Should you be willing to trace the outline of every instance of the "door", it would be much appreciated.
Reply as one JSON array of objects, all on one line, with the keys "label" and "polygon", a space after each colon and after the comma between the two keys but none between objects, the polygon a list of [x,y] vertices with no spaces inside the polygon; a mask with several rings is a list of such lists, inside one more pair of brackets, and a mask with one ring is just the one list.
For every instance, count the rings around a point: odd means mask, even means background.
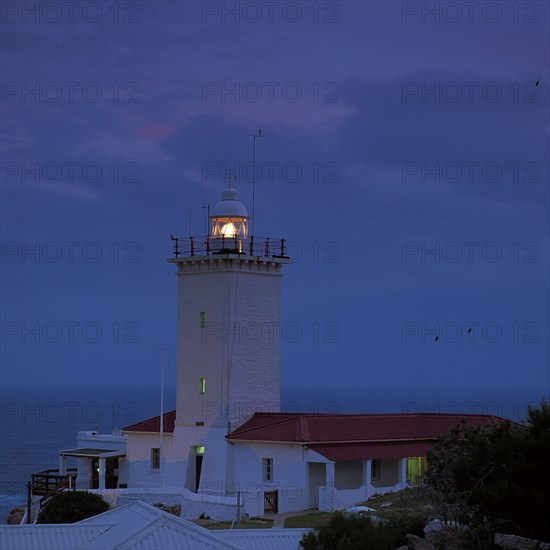
[{"label": "door", "polygon": [[118,457],[111,457],[106,459],[106,469],[105,476],[106,474],[105,484],[106,488],[110,489],[114,489],[118,487],[118,464],[119,460]]},{"label": "door", "polygon": [[268,491],[264,492],[264,513],[269,512],[278,513],[278,490]]},{"label": "door", "polygon": [[200,480],[203,458],[203,454],[196,454],[195,457],[195,492],[199,492],[198,491],[200,484]]},{"label": "door", "polygon": [[98,489],[99,487],[99,459],[97,458],[92,458],[91,461],[92,474],[91,477],[91,488],[94,489]]}]

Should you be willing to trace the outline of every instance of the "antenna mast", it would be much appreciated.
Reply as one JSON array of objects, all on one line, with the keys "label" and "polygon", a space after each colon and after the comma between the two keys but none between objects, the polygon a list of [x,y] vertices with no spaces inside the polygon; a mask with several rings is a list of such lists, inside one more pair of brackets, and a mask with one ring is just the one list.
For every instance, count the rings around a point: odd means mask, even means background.
[{"label": "antenna mast", "polygon": [[256,235],[255,234],[255,191],[256,169],[256,138],[261,138],[262,133],[262,129],[258,129],[258,134],[249,134],[249,136],[253,138],[253,168],[252,191],[252,236]]}]

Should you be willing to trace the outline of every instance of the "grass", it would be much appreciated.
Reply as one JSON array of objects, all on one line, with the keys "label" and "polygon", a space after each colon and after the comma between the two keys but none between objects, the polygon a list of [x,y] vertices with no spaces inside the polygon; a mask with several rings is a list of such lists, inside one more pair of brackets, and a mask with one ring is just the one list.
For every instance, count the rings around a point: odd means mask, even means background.
[{"label": "grass", "polygon": [[[204,520],[196,520],[195,523],[210,530],[214,530],[231,529],[232,522],[226,521]],[[241,520],[240,529],[267,529],[271,528],[273,524],[273,520],[259,521],[261,520]],[[233,525],[233,529],[237,528],[236,521]]]},{"label": "grass", "polygon": [[330,513],[326,512],[309,512],[303,514],[289,517],[284,520],[284,528],[310,528],[319,527],[329,522],[335,512]]},{"label": "grass", "polygon": [[429,515],[431,511],[431,507],[424,488],[422,487],[415,487],[400,491],[372,497],[361,504],[374,509],[376,511],[371,513],[379,517],[388,518],[394,517],[405,514],[419,514],[423,513]]},{"label": "grass", "polygon": [[[429,503],[424,491],[421,486],[401,491],[372,497],[368,500],[359,504],[372,508],[375,512],[369,512],[364,515],[374,515],[378,517],[387,519],[399,517],[406,515],[429,514],[431,510]],[[302,514],[287,518],[284,523],[284,528],[310,528],[319,527],[329,522],[334,513],[320,512],[309,512]]]}]

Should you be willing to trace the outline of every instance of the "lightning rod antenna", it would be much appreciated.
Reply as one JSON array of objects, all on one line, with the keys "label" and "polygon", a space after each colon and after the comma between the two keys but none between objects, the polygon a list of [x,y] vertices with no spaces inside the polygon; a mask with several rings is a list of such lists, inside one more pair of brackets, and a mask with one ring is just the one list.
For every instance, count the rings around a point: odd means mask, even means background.
[{"label": "lightning rod antenna", "polygon": [[258,129],[258,134],[249,134],[249,136],[253,138],[253,166],[252,189],[252,236],[256,235],[255,234],[255,191],[256,169],[256,138],[261,138],[262,134],[262,129]]}]

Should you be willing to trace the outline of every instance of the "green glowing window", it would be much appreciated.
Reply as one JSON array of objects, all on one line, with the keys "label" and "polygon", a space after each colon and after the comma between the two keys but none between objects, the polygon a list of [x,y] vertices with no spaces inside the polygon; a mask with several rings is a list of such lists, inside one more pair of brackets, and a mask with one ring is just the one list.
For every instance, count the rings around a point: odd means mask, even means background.
[{"label": "green glowing window", "polygon": [[201,395],[205,394],[206,388],[206,378],[202,377],[200,378],[199,379],[199,392]]},{"label": "green glowing window", "polygon": [[195,454],[198,455],[204,455],[205,449],[205,447],[203,446],[196,446],[195,449]]},{"label": "green glowing window", "polygon": [[407,481],[413,484],[417,484],[421,483],[423,475],[424,475],[427,469],[427,464],[426,457],[407,457]]},{"label": "green glowing window", "polygon": [[200,328],[205,328],[206,322],[206,315],[205,311],[201,311],[200,314]]}]

